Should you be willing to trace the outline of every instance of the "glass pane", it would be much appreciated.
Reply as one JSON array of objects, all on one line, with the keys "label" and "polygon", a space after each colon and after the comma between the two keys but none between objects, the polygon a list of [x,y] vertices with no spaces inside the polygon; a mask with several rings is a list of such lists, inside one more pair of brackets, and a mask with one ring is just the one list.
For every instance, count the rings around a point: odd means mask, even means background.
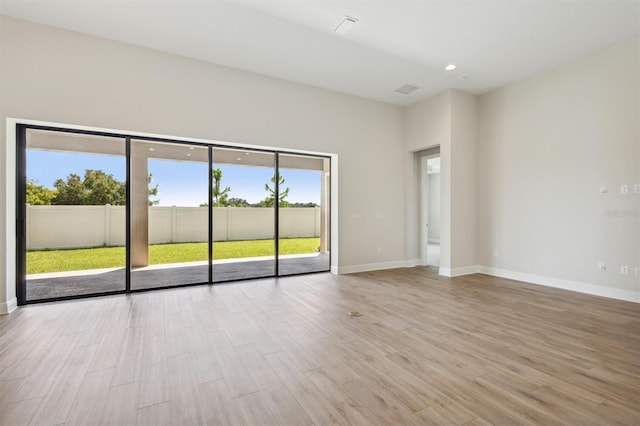
[{"label": "glass pane", "polygon": [[286,275],[325,271],[330,270],[329,235],[330,230],[329,215],[329,196],[330,192],[329,159],[320,157],[302,156],[279,154],[280,191],[279,228],[279,275]]},{"label": "glass pane", "polygon": [[208,148],[201,146],[132,140],[130,181],[131,201],[131,290],[209,282],[208,246]]},{"label": "glass pane", "polygon": [[26,135],[26,204],[26,297],[28,301],[125,290],[126,196],[126,153],[125,139],[29,129]]},{"label": "glass pane", "polygon": [[275,155],[270,153],[216,148],[213,151],[213,237],[213,281],[217,282],[250,278],[275,276],[275,216],[272,196]]}]

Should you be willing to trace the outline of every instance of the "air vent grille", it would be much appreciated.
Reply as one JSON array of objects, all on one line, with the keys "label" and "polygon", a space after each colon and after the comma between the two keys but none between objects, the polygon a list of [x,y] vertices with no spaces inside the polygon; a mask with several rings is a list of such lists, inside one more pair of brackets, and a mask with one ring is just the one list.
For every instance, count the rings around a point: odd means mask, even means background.
[{"label": "air vent grille", "polygon": [[396,89],[395,88],[395,92],[403,94],[409,94],[413,92],[418,89],[420,88],[418,87],[413,85],[407,84],[404,85]]}]

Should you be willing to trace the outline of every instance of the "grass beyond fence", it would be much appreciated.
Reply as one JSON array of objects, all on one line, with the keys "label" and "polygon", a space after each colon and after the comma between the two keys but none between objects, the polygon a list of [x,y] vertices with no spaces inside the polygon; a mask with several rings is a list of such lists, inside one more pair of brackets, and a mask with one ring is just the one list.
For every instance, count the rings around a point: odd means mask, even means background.
[{"label": "grass beyond fence", "polygon": [[[125,247],[101,247],[97,248],[31,251],[27,251],[27,274],[45,273],[121,267],[125,267]],[[148,246],[150,265],[199,261],[206,261],[208,257],[208,243],[182,243],[180,244],[161,244]],[[251,240],[249,241],[236,241],[214,242],[213,247],[214,260],[237,258],[268,256],[274,256],[274,240]],[[280,255],[295,254],[304,254],[317,252],[320,245],[320,238],[294,238],[279,240]]]}]

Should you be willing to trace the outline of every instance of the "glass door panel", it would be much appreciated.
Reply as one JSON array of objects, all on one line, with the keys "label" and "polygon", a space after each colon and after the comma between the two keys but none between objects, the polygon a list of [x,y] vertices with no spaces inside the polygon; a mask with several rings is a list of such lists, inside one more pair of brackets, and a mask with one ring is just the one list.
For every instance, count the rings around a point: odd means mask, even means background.
[{"label": "glass door panel", "polygon": [[330,231],[329,214],[330,178],[329,174],[330,162],[329,158],[286,154],[279,154],[279,242],[278,246],[279,276],[330,270],[329,235]]},{"label": "glass door panel", "polygon": [[126,142],[124,138],[107,137],[36,129],[26,129],[26,188],[25,198],[26,250],[26,301],[69,297],[126,290]]},{"label": "glass door panel", "polygon": [[131,256],[131,290],[209,282],[208,237],[208,167],[209,161],[208,148],[204,146],[135,140],[131,140],[130,200],[131,222],[130,252]]},{"label": "glass door panel", "polygon": [[242,279],[275,276],[275,211],[273,201],[273,184],[275,158],[275,154],[254,151],[220,148],[214,148],[212,170],[213,250],[213,282],[218,282]]}]

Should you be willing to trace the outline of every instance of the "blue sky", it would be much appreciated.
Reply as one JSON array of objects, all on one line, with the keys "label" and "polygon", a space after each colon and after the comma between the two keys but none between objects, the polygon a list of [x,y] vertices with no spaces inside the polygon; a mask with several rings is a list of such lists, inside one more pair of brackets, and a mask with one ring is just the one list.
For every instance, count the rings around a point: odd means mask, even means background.
[{"label": "blue sky", "polygon": [[[123,182],[126,175],[124,158],[114,156],[34,150],[27,150],[27,179],[37,179],[40,184],[53,189],[54,181],[60,178],[65,179],[71,172],[83,176],[85,169],[102,170]],[[158,198],[161,206],[197,206],[207,201],[207,164],[183,162],[150,159],[149,164],[149,171],[153,176],[152,185],[159,184]],[[268,196],[263,185],[269,181],[274,171],[269,168],[229,165],[213,165],[223,170],[222,186],[231,188],[228,198],[242,198],[251,203],[258,202]],[[288,202],[311,202],[320,203],[320,172],[281,169],[281,174],[285,179],[284,187],[290,187]]]}]

